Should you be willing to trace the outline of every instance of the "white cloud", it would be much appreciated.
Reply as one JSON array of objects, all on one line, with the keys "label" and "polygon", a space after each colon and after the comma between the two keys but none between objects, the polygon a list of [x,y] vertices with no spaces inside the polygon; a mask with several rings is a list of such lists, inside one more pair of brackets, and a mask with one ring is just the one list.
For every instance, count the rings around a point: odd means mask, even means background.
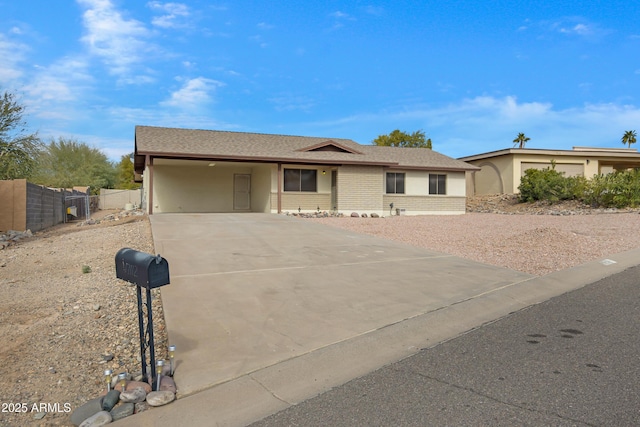
[{"label": "white cloud", "polygon": [[188,6],[181,3],[163,3],[159,1],[152,1],[147,3],[147,5],[150,9],[164,13],[163,15],[152,18],[152,24],[162,28],[184,28],[190,26],[186,20],[191,14]]},{"label": "white cloud", "polygon": [[75,57],[66,57],[46,67],[40,67],[24,87],[31,112],[40,119],[61,121],[80,120],[84,113],[82,111],[86,95],[90,90],[90,86],[93,81],[92,77],[88,72],[88,65],[83,58]]},{"label": "white cloud", "polygon": [[344,27],[345,21],[356,21],[356,19],[350,15],[344,12],[340,11],[336,11],[329,14],[329,17],[334,18],[333,26],[327,30],[332,31],[338,30]]},{"label": "white cloud", "polygon": [[80,39],[88,45],[90,53],[102,59],[108,67],[111,74],[122,76],[127,76],[132,73],[134,67],[143,62],[145,57],[157,48],[144,40],[151,36],[150,32],[140,21],[125,18],[121,12],[116,9],[110,0],[76,0],[87,9],[83,15],[83,22],[87,33]]},{"label": "white cloud", "polygon": [[592,104],[562,109],[555,108],[551,103],[531,102],[519,102],[513,95],[501,98],[481,96],[462,100],[442,106],[416,106],[390,111],[371,112],[341,118],[334,121],[308,124],[323,134],[353,136],[358,142],[366,144],[378,135],[397,128],[409,130],[423,129],[434,141],[434,149],[453,158],[512,147],[512,139],[521,131],[532,139],[528,144],[527,148],[570,149],[574,146],[621,147],[620,138],[625,130],[636,128],[640,120],[640,107],[610,103]]},{"label": "white cloud", "polygon": [[83,84],[90,83],[93,79],[88,72],[88,65],[84,59],[79,57],[68,57],[60,60],[47,67],[43,67],[34,77],[33,82],[29,87],[29,93],[33,96],[37,96],[42,99],[56,99],[64,101],[76,100],[82,96],[77,92]]},{"label": "white cloud", "polygon": [[284,95],[268,99],[274,106],[276,110],[280,112],[285,111],[302,111],[307,112],[317,104],[313,99],[305,96],[286,94],[282,94]]},{"label": "white cloud", "polygon": [[330,16],[340,19],[349,19],[350,17],[349,15],[345,13],[340,11],[337,11],[332,13],[331,12]]},{"label": "white cloud", "polygon": [[2,34],[0,32],[0,58],[3,58],[0,62],[0,86],[8,85],[18,79],[23,75],[23,71],[19,66],[20,63],[24,61],[25,53],[30,49],[27,45],[11,40]]},{"label": "white cloud", "polygon": [[259,35],[249,36],[249,40],[258,44],[261,48],[265,48],[268,47],[268,43],[263,40],[262,36]]},{"label": "white cloud", "polygon": [[592,40],[601,38],[611,33],[611,30],[603,28],[596,23],[589,22],[585,19],[581,17],[567,17],[554,21],[542,21],[537,24],[545,33],[559,33],[568,36],[580,37],[585,39]]},{"label": "white cloud", "polygon": [[273,25],[262,22],[257,24],[257,27],[262,30],[270,30],[275,28],[275,26]]},{"label": "white cloud", "polygon": [[166,106],[176,107],[184,109],[195,109],[205,105],[212,101],[212,93],[219,87],[224,86],[224,83],[214,80],[201,77],[187,80],[180,89],[172,93],[169,99],[160,104]]},{"label": "white cloud", "polygon": [[563,27],[558,30],[562,33],[569,34],[575,34],[583,36],[589,35],[593,34],[593,30],[588,26],[584,24],[576,24],[575,26],[568,28]]}]

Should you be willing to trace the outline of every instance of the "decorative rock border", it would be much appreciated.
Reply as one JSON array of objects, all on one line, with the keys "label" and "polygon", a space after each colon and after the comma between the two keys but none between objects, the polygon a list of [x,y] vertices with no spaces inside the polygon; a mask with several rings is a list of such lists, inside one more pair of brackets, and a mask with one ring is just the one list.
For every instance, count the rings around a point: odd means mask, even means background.
[{"label": "decorative rock border", "polygon": [[[123,387],[122,383],[117,376],[112,377],[111,389],[100,396],[89,401],[72,412],[70,420],[73,425],[79,427],[101,426],[147,410],[152,407],[163,406],[170,403],[176,399],[177,387],[174,380],[170,375],[170,368],[166,365],[161,373],[160,384],[160,389],[153,392],[150,383],[133,380],[130,374],[126,374],[126,379]],[[138,373],[136,378],[142,375]]]},{"label": "decorative rock border", "polygon": [[[319,218],[338,217],[340,218],[345,217],[345,214],[338,212],[319,211],[310,213],[306,212],[290,212],[286,211],[281,214],[288,216],[303,218]],[[353,217],[360,217],[365,218],[369,217],[373,218],[377,218],[382,217],[376,213],[366,214],[368,213],[361,213],[353,212],[348,216]]]}]

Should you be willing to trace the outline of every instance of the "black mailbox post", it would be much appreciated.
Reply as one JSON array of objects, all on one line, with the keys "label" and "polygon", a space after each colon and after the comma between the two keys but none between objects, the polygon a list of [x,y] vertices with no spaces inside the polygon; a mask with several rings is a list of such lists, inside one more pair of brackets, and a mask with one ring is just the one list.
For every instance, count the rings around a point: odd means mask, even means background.
[{"label": "black mailbox post", "polygon": [[[156,386],[156,376],[155,356],[153,336],[153,327],[151,297],[151,289],[170,284],[168,262],[159,255],[156,256],[128,248],[123,248],[117,252],[115,257],[116,271],[116,277],[136,285],[136,292],[137,296],[140,340],[140,347],[143,381],[148,381],[146,358],[146,349],[149,349],[152,385],[154,391]],[[146,288],[146,304],[142,303],[142,288]],[[145,328],[143,308],[146,305],[146,311],[147,323]]]}]

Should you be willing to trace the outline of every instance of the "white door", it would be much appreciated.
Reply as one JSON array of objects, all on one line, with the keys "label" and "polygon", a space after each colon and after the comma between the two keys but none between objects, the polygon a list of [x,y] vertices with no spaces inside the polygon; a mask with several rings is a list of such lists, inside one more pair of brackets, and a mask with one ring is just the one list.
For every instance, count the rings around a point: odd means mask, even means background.
[{"label": "white door", "polygon": [[234,195],[233,210],[251,210],[250,203],[251,175],[247,174],[234,174]]}]

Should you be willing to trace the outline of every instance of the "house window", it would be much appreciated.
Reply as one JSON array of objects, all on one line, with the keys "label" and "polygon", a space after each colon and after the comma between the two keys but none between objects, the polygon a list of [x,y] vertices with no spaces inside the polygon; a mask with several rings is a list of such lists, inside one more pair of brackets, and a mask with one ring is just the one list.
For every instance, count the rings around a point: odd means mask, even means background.
[{"label": "house window", "polygon": [[317,170],[303,169],[284,169],[284,191],[301,192],[317,192]]},{"label": "house window", "polygon": [[446,174],[429,174],[429,194],[435,194],[446,195]]},{"label": "house window", "polygon": [[386,194],[405,194],[405,173],[386,173]]}]

